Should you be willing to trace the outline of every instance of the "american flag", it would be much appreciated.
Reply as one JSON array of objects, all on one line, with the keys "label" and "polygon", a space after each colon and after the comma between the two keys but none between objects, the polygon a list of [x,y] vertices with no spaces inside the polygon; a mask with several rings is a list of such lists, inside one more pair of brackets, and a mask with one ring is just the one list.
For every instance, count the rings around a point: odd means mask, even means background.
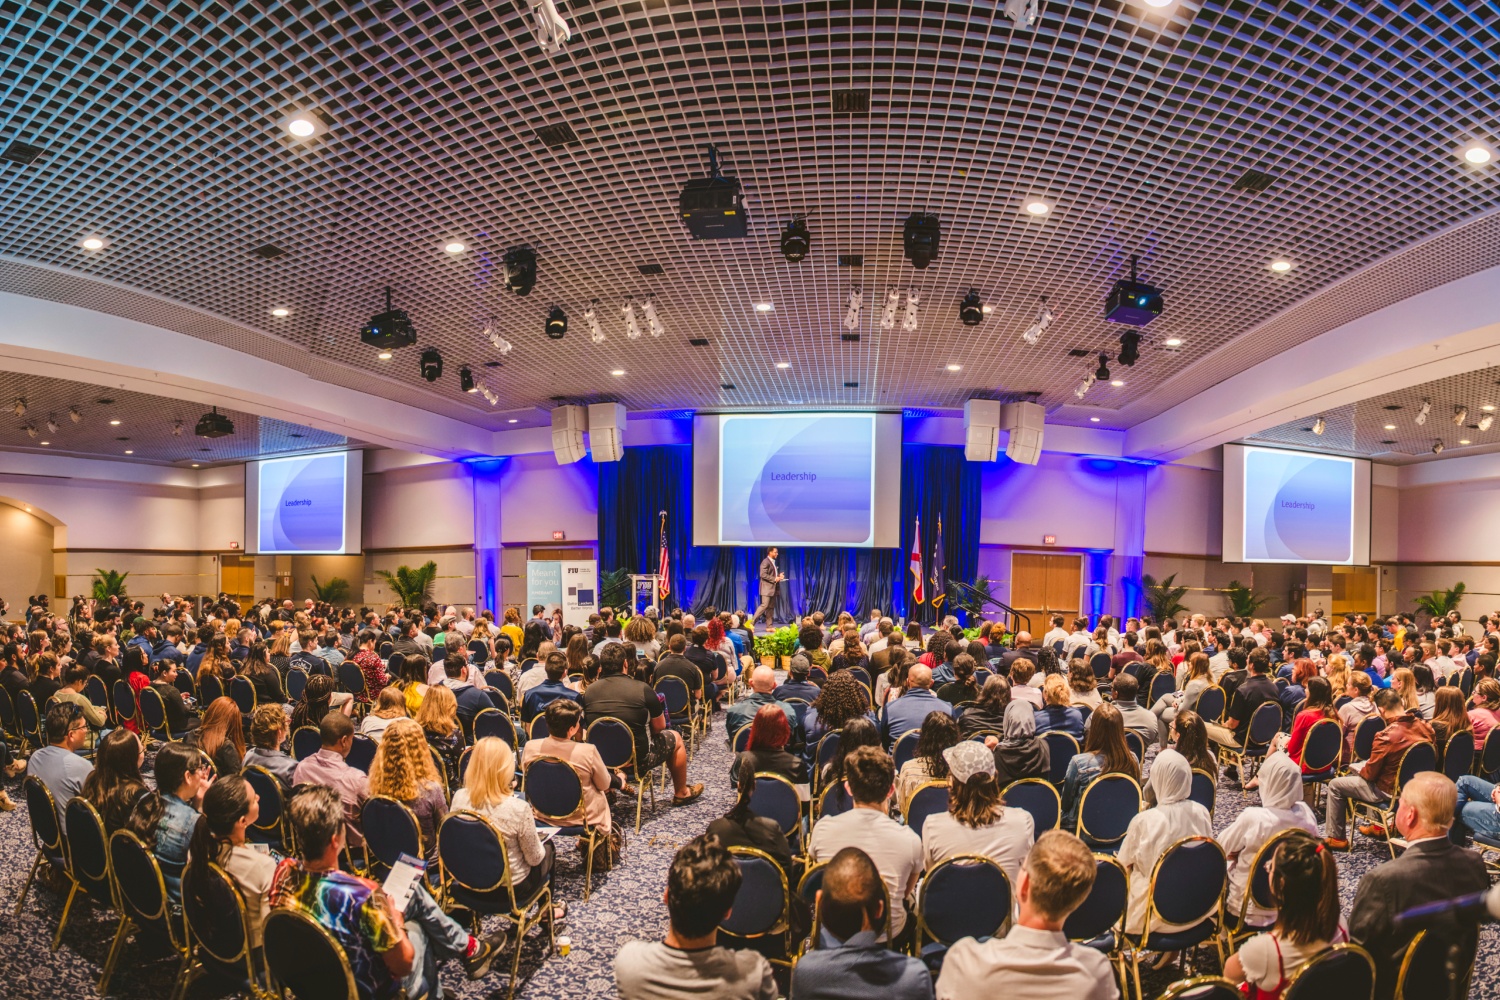
[{"label": "american flag", "polygon": [[913,546],[911,551],[909,563],[914,579],[912,594],[914,603],[921,606],[925,601],[923,564],[920,534],[920,517],[916,521]]},{"label": "american flag", "polygon": [[659,580],[658,587],[658,599],[664,600],[670,593],[670,560],[666,527],[666,511],[660,511],[660,540],[659,544],[660,552],[658,571]]}]

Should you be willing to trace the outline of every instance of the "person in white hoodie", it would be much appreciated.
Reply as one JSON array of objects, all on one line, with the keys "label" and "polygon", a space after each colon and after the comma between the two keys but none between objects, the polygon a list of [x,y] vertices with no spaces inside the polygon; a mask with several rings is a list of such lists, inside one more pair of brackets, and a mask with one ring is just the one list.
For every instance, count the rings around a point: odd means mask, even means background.
[{"label": "person in white hoodie", "polygon": [[[1229,860],[1226,912],[1231,920],[1238,920],[1257,853],[1276,835],[1287,830],[1298,829],[1318,837],[1317,817],[1305,802],[1301,768],[1287,753],[1279,752],[1268,757],[1258,772],[1261,805],[1248,807],[1217,837]],[[1245,923],[1255,928],[1275,923],[1277,911],[1260,908],[1251,900],[1245,911]]]},{"label": "person in white hoodie", "polygon": [[[1191,800],[1192,768],[1185,756],[1172,748],[1159,751],[1151,768],[1149,782],[1158,804],[1139,813],[1131,821],[1117,858],[1129,871],[1130,894],[1125,930],[1133,937],[1142,932],[1151,877],[1157,863],[1170,846],[1185,838],[1195,836],[1212,837],[1212,819],[1205,806]],[[1166,924],[1158,914],[1153,919],[1152,931],[1169,933],[1188,929],[1188,925]]]}]

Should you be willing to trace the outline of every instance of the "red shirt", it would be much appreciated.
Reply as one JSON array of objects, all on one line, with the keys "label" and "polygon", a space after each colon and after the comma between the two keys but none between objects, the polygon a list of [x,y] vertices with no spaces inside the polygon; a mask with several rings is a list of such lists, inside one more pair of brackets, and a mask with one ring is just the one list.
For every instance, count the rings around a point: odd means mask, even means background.
[{"label": "red shirt", "polygon": [[389,684],[390,680],[384,668],[384,664],[376,652],[366,649],[362,649],[352,657],[354,663],[359,666],[364,674],[368,697],[371,701],[376,700],[383,689]]}]

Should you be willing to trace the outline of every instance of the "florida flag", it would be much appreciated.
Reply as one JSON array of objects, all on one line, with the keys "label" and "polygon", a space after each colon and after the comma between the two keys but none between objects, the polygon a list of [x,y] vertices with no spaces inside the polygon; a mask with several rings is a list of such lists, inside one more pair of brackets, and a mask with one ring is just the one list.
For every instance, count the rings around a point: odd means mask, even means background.
[{"label": "florida flag", "polygon": [[921,541],[920,534],[920,517],[916,521],[913,546],[911,551],[909,565],[914,579],[912,595],[915,604],[920,605],[925,603],[924,578]]}]

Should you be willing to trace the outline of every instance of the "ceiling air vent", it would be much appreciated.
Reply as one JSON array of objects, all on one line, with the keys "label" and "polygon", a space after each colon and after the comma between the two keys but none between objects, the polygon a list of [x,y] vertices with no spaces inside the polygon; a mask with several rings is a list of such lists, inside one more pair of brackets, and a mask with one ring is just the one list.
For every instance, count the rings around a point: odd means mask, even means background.
[{"label": "ceiling air vent", "polygon": [[838,257],[838,266],[843,267],[863,267],[864,259],[862,254],[840,254]]},{"label": "ceiling air vent", "polygon": [[704,347],[708,346],[709,342],[708,338],[704,337],[695,337],[689,339],[688,342],[691,346],[700,347]]},{"label": "ceiling air vent", "polygon": [[869,113],[869,102],[870,92],[866,90],[845,89],[832,91],[832,111],[836,114],[864,115]]},{"label": "ceiling air vent", "polygon": [[13,140],[0,154],[0,161],[10,162],[22,165],[30,165],[43,155],[45,148],[18,140]]},{"label": "ceiling air vent", "polygon": [[841,334],[841,341],[847,343],[856,343],[860,341],[861,337],[861,333],[850,333],[846,332]]},{"label": "ceiling air vent", "polygon": [[647,263],[638,265],[639,272],[643,275],[660,275],[664,274],[664,267],[658,263]]},{"label": "ceiling air vent", "polygon": [[1094,353],[1089,349],[1075,348],[1068,352],[1068,357],[1089,357]]},{"label": "ceiling air vent", "polygon": [[287,251],[279,247],[272,244],[266,244],[255,248],[251,251],[253,255],[264,260],[273,260],[286,255]]},{"label": "ceiling air vent", "polygon": [[580,139],[568,123],[558,123],[560,124],[548,125],[534,130],[534,134],[548,148],[560,148],[579,143]]},{"label": "ceiling air vent", "polygon": [[859,388],[859,381],[845,381],[842,385],[846,388]]},{"label": "ceiling air vent", "polygon": [[1232,190],[1240,190],[1258,193],[1265,191],[1274,183],[1275,178],[1262,172],[1251,169],[1245,171],[1235,182],[1232,186]]}]

